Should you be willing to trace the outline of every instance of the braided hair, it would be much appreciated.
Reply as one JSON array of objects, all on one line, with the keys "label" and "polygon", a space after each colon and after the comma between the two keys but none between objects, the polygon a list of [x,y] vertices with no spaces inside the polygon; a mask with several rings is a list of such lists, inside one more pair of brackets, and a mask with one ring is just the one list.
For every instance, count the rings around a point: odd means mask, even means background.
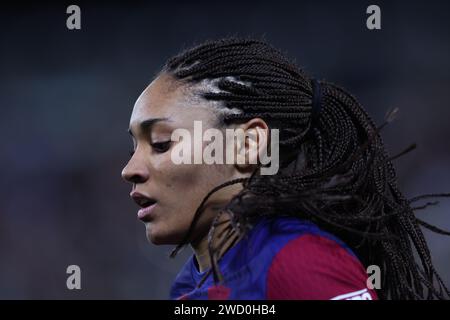
[{"label": "braided hair", "polygon": [[420,226],[441,234],[450,234],[415,217],[414,212],[436,202],[414,207],[411,203],[430,197],[446,197],[450,194],[437,194],[425,195],[408,200],[400,193],[394,168],[382,141],[380,130],[394,118],[395,111],[389,113],[384,124],[378,128],[356,99],[341,87],[326,81],[317,81],[321,88],[321,109],[319,114],[314,114],[314,81],[279,51],[263,41],[252,39],[226,38],[200,44],[169,59],[161,71],[188,85],[200,84],[203,89],[197,92],[199,96],[220,106],[219,120],[222,125],[243,122],[256,117],[265,120],[270,129],[279,129],[280,168],[276,175],[261,175],[259,166],[250,177],[229,181],[211,190],[198,208],[183,241],[172,251],[172,257],[187,244],[207,200],[213,193],[232,184],[241,183],[243,188],[216,217],[210,229],[208,239],[211,267],[199,286],[212,271],[216,282],[223,279],[218,266],[219,252],[224,242],[213,248],[212,241],[221,214],[228,212],[231,223],[222,232],[227,236],[236,232],[242,239],[257,217],[287,215],[309,220],[339,237],[353,249],[365,266],[376,265],[382,269],[381,288],[376,290],[380,299],[446,299],[450,293],[433,266],[430,253]]}]

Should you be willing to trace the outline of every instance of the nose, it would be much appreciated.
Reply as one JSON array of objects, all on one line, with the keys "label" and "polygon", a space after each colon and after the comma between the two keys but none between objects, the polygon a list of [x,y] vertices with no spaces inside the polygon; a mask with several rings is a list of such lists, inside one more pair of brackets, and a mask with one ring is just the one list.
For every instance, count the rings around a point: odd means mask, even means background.
[{"label": "nose", "polygon": [[143,183],[149,179],[149,174],[147,169],[144,164],[139,164],[138,160],[134,160],[134,155],[129,161],[125,167],[123,169],[121,175],[124,180],[131,183],[135,184],[139,183]]}]

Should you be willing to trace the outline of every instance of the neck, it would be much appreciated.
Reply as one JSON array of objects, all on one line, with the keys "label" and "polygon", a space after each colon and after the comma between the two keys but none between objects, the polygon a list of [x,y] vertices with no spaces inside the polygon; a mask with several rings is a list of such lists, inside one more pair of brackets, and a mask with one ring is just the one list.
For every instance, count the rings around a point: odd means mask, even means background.
[{"label": "neck", "polygon": [[[215,228],[215,232],[214,237],[212,240],[212,247],[217,248],[218,244],[224,242],[224,245],[220,249],[219,254],[219,258],[222,257],[225,252],[232,247],[233,243],[238,236],[234,231],[225,240],[226,231],[222,236],[218,236],[226,227],[230,225],[229,217],[224,214],[220,220],[220,224]],[[203,272],[211,267],[211,262],[208,247],[208,231],[200,240],[191,243],[191,247],[193,250],[199,267],[199,271]]]}]

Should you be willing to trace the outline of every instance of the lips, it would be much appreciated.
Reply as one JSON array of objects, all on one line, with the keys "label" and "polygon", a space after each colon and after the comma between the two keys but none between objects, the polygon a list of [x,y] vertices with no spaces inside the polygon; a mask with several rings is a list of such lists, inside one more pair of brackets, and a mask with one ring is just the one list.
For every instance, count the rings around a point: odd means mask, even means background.
[{"label": "lips", "polygon": [[144,222],[149,222],[152,218],[152,213],[157,204],[157,200],[156,200],[141,193],[135,191],[130,194],[131,198],[142,208],[138,211],[137,215],[140,220]]},{"label": "lips", "polygon": [[140,220],[144,222],[150,222],[152,219],[152,212],[155,207],[156,207],[156,203],[153,204],[147,207],[143,208],[138,211],[137,215]]}]

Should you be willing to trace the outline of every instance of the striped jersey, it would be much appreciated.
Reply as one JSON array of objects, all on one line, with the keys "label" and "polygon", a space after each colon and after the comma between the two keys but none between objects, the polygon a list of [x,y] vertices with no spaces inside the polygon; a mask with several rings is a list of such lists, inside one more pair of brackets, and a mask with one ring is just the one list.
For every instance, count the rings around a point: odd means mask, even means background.
[{"label": "striped jersey", "polygon": [[367,273],[357,256],[340,240],[329,233],[322,230],[311,222],[288,216],[261,217],[246,236],[226,252],[218,262],[224,281],[219,285],[215,285],[211,274],[198,289],[198,284],[207,271],[200,272],[194,254],[190,257],[176,277],[171,287],[170,299],[220,299],[241,300],[291,299],[326,300],[330,299],[341,300],[371,300],[378,299],[375,291],[367,287]]}]

